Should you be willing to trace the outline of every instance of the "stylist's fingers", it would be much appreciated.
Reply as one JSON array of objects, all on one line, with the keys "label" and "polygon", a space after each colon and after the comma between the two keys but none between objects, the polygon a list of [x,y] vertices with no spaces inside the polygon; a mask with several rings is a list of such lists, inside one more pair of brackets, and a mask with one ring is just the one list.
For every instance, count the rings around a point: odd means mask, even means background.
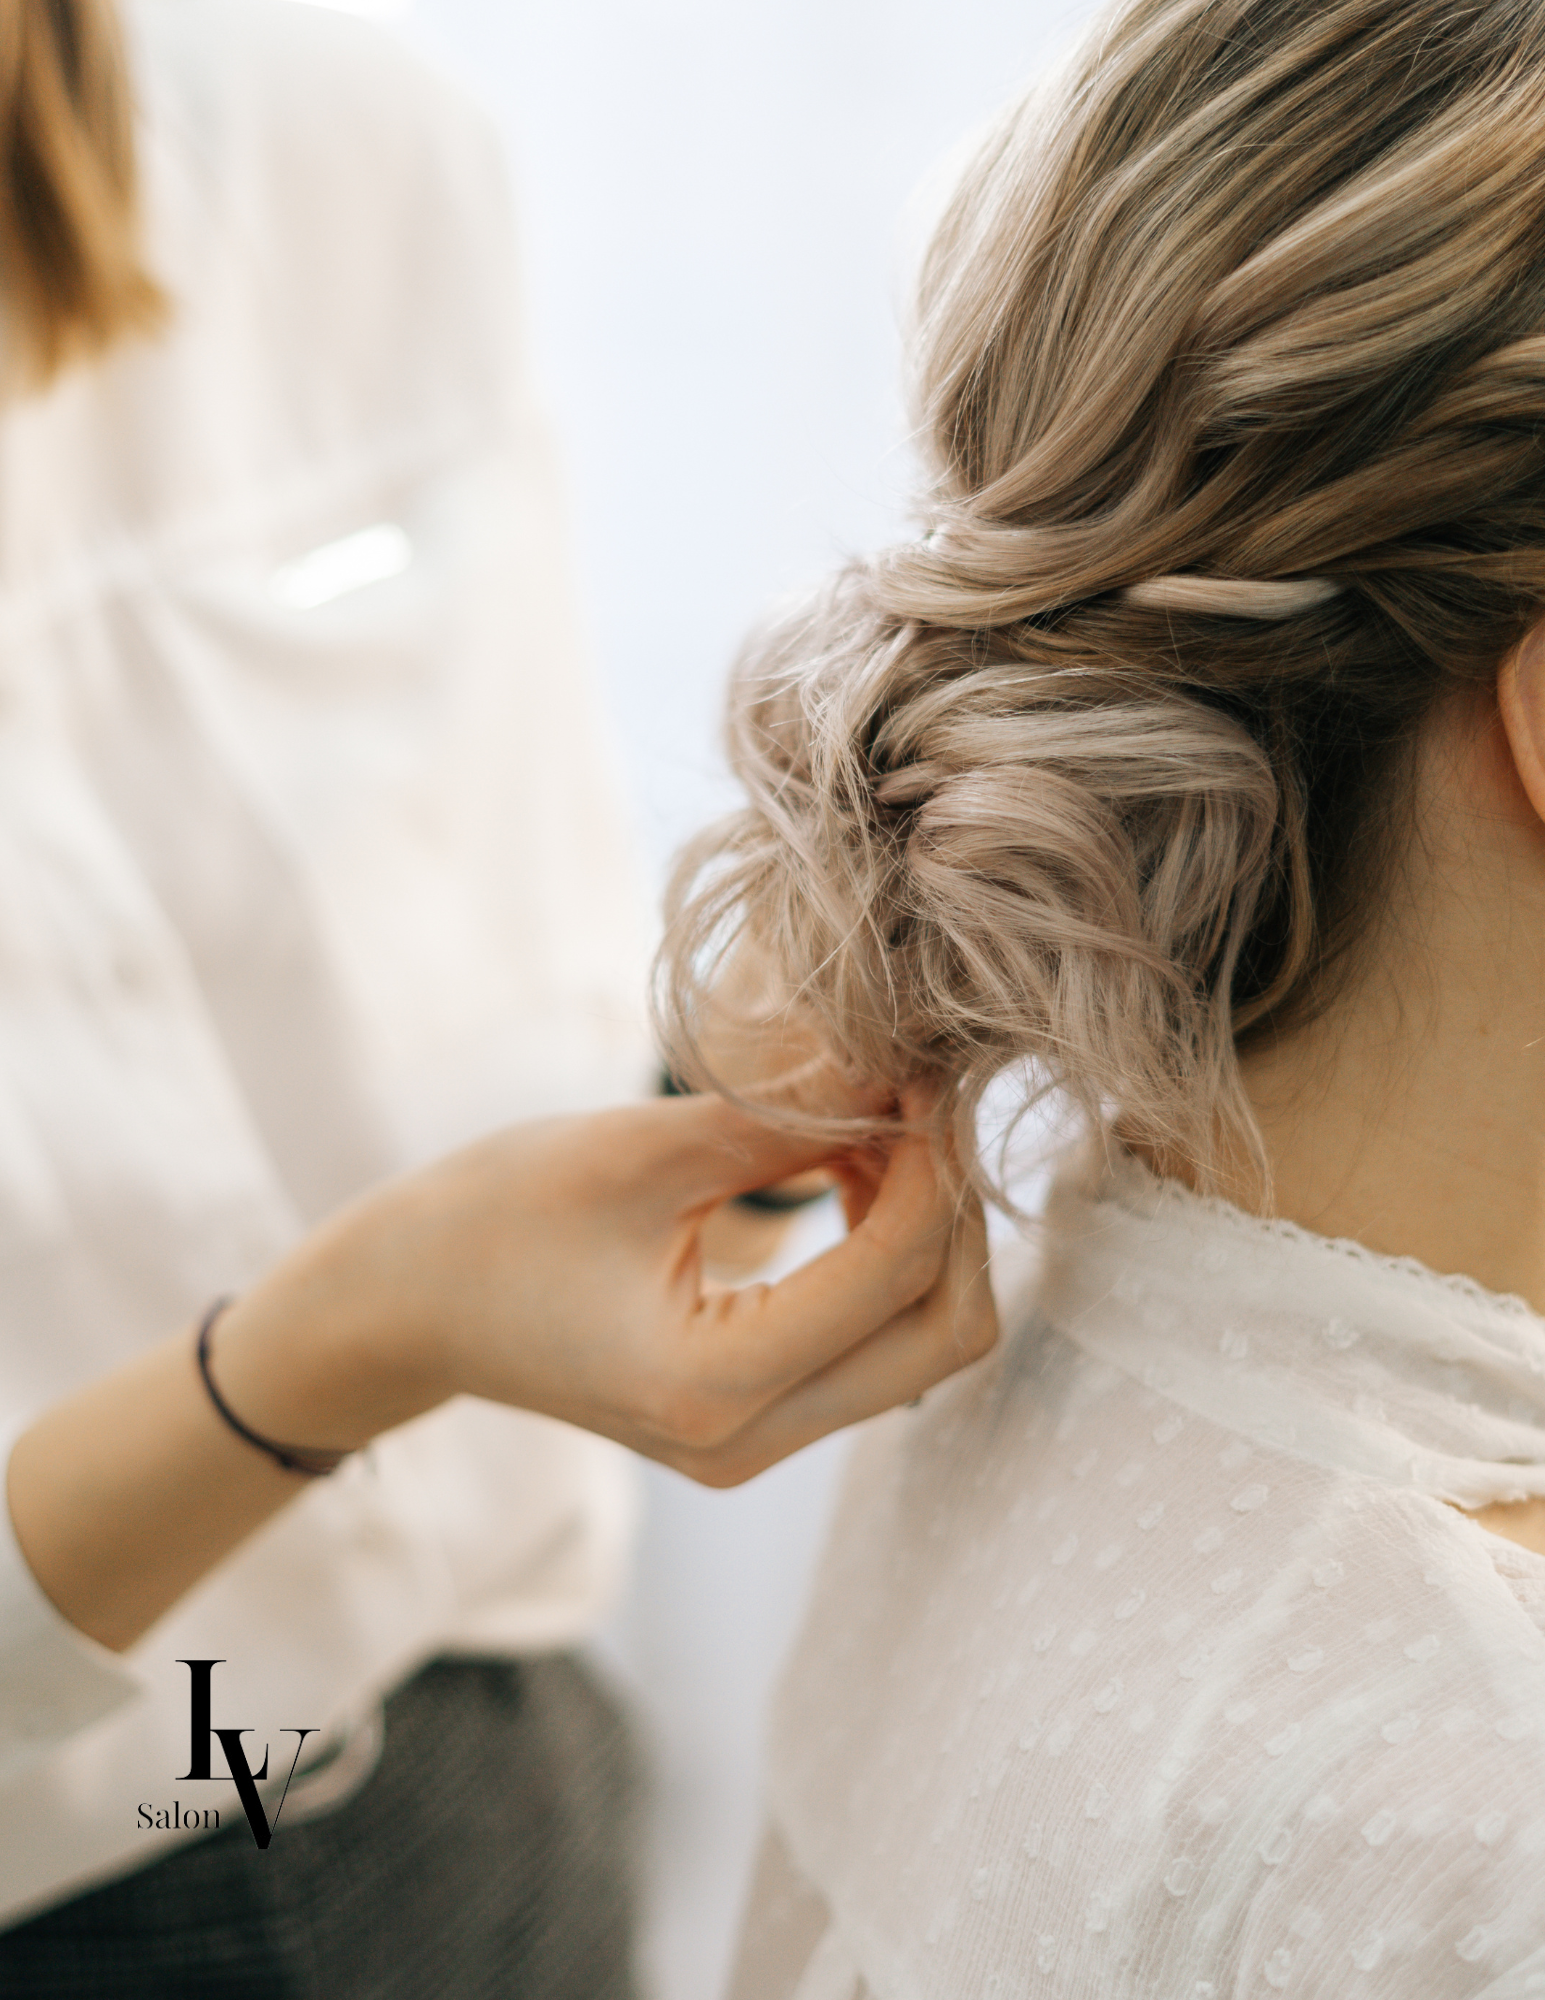
[{"label": "stylist's fingers", "polygon": [[830,1131],[789,1130],[758,1117],[717,1096],[705,1095],[662,1100],[653,1110],[647,1183],[655,1199],[680,1214],[704,1208],[824,1164],[860,1139],[877,1114],[873,1092],[866,1098],[856,1091],[832,1104],[826,1115],[840,1122]]},{"label": "stylist's fingers", "polygon": [[825,1366],[924,1296],[937,1281],[949,1255],[956,1197],[942,1182],[932,1144],[919,1136],[894,1141],[883,1179],[863,1221],[836,1246],[776,1284],[699,1297],[694,1309],[700,1345],[721,1356],[722,1379],[747,1401],[765,1404]]},{"label": "stylist's fingers", "polygon": [[821,1437],[912,1400],[960,1368],[983,1357],[996,1342],[998,1327],[988,1277],[986,1232],[979,1204],[973,1198],[958,1217],[941,1270],[929,1291],[853,1347],[791,1388],[732,1436],[712,1446],[678,1453],[673,1459],[678,1469],[708,1485],[738,1484]]},{"label": "stylist's fingers", "polygon": [[854,1150],[830,1162],[829,1170],[837,1186],[847,1228],[851,1231],[862,1223],[872,1206],[883,1180],[889,1157],[888,1150],[883,1144],[875,1143]]},{"label": "stylist's fingers", "polygon": [[[869,1212],[884,1177],[889,1153],[883,1142],[876,1140],[831,1162],[831,1172],[836,1180],[848,1229],[856,1229]],[[901,1129],[928,1130],[938,1099],[937,1085],[925,1078],[905,1087],[894,1109],[900,1113]]]}]

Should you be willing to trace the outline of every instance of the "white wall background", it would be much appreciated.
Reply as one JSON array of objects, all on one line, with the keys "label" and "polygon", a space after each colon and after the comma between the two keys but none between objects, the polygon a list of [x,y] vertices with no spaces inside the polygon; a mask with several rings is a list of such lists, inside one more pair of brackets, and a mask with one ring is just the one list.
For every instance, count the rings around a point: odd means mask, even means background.
[{"label": "white wall background", "polygon": [[[656,880],[672,848],[730,797],[714,751],[719,693],[728,659],[758,608],[853,549],[905,532],[906,452],[898,394],[898,329],[910,248],[905,215],[925,174],[1023,80],[1055,57],[1090,9],[1082,0],[589,0],[348,0],[354,11],[381,14],[463,78],[499,119],[515,167],[537,365],[568,461],[578,570],[596,658],[615,718],[646,866]],[[713,2000],[721,1985],[758,1818],[755,1771],[762,1710],[826,1517],[841,1441],[821,1446],[734,1495],[705,1494],[666,1474],[652,1474],[637,1589],[610,1641],[652,1734],[657,1776],[646,1953],[657,2000]]]}]

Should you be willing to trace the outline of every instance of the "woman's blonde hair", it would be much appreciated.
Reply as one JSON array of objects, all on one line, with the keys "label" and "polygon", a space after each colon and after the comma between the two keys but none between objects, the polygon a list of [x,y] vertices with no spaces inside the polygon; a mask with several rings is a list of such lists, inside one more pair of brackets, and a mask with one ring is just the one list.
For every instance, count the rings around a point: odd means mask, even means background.
[{"label": "woman's blonde hair", "polygon": [[39,386],[70,361],[94,355],[126,332],[153,330],[163,315],[165,301],[140,261],[132,107],[118,24],[110,0],[8,0],[0,9],[0,141],[4,154],[0,186],[0,278],[5,306],[10,380]]},{"label": "woman's blonde hair", "polygon": [[944,1079],[963,1140],[989,1080],[1014,1065],[1208,1175],[1221,1131],[1253,1134],[1236,1058],[1242,1044],[1322,1007],[1389,878],[1413,733],[1447,688],[1488,684],[1545,599],[1545,10],[1534,0],[1134,0],[1097,37],[1053,102],[1030,96],[1002,122],[961,185],[925,261],[918,318],[917,403],[930,476],[923,538],[856,563],[750,647],[735,682],[729,740],[749,805],[686,855],[672,894],[663,1011],[684,1063],[723,949],[748,934],[855,1071],[894,1084],[924,1072]]}]

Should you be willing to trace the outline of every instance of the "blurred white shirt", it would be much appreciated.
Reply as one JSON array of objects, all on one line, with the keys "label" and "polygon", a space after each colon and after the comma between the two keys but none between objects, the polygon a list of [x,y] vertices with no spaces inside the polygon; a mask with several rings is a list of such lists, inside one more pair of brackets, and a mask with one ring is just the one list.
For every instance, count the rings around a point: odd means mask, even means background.
[{"label": "blurred white shirt", "polygon": [[[641,910],[600,725],[578,653],[548,440],[527,394],[516,326],[503,176],[491,139],[465,102],[362,23],[279,0],[140,0],[131,13],[151,265],[174,299],[172,327],[0,415],[0,1456],[36,1413],[252,1279],[308,1222],[383,1172],[503,1119],[632,1093],[644,1075]],[[0,1518],[0,1922],[165,1854],[176,1835],[142,1829],[140,1802],[240,1810],[228,1784],[187,1785],[189,1658],[215,1658],[214,1723],[249,1726],[280,1755],[282,1726],[339,1726],[435,1651],[549,1648],[587,1631],[610,1591],[626,1547],[632,1495],[622,1455],[561,1425],[462,1402],[405,1427],[303,1494],[121,1659],[79,1636],[45,1602]]]},{"label": "blurred white shirt", "polygon": [[772,1833],[736,1985],[737,2000],[1271,2000],[1522,2000],[1545,1991],[1545,1706],[1545,1558],[1488,1533],[1458,1510],[1545,1492],[1545,1320],[1516,1300],[1156,1182],[1132,1161],[1063,1177],[1035,1234],[997,1257],[1005,1337],[994,1357],[870,1428],[858,1449],[806,1630],[782,1689],[772,1734]]}]

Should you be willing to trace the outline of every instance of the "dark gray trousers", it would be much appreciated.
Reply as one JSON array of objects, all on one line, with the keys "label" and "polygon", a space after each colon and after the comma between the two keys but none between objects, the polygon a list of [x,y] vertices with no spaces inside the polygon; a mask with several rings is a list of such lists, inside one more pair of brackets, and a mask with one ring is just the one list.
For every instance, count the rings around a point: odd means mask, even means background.
[{"label": "dark gray trousers", "polygon": [[277,1827],[270,1848],[260,1852],[243,1820],[130,1875],[0,1934],[0,1994],[7,2000],[634,2000],[631,1954],[634,1771],[627,1731],[614,1704],[576,1660],[561,1656],[525,1662],[447,1659],[433,1662],[388,1701],[382,1760],[361,1790],[325,1816]]}]

